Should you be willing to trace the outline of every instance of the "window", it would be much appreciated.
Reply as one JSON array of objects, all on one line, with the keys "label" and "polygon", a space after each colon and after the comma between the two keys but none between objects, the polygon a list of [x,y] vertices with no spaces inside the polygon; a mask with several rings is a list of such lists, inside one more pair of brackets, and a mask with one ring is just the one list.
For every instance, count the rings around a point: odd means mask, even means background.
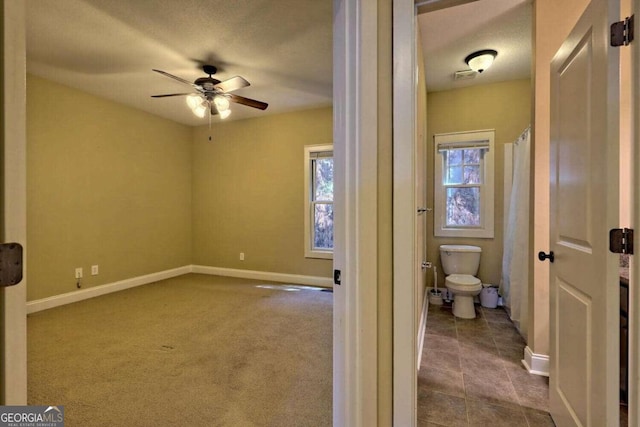
[{"label": "window", "polygon": [[333,255],[333,146],[329,145],[305,146],[305,257],[332,259]]},{"label": "window", "polygon": [[494,130],[434,135],[435,159],[434,220],[434,232],[436,236],[494,238],[494,220],[493,216],[494,194],[494,168],[493,164],[494,140]]}]

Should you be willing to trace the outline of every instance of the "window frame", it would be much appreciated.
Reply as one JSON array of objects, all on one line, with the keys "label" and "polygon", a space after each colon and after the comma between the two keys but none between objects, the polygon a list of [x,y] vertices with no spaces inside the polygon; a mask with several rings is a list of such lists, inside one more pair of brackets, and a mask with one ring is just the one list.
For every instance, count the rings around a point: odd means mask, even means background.
[{"label": "window frame", "polygon": [[314,153],[328,152],[332,153],[331,158],[334,158],[333,151],[333,144],[324,144],[322,145],[309,145],[304,147],[304,185],[305,189],[304,198],[305,202],[304,209],[304,236],[305,258],[328,259],[333,259],[333,249],[329,250],[314,248],[315,214],[315,205],[319,203],[324,204],[331,204],[333,207],[334,201],[318,201],[314,200],[315,175],[311,166]]},{"label": "window frame", "polygon": [[[435,155],[434,180],[434,236],[441,237],[490,238],[494,238],[494,229],[495,161],[495,129],[438,134],[434,135],[434,151]],[[448,186],[444,184],[445,158],[443,151],[449,148],[461,149],[466,148],[484,148],[480,162],[480,174],[482,181],[481,185],[473,184],[468,187],[480,187],[480,227],[452,227],[446,225],[446,193],[448,188],[457,187],[464,187],[465,185],[452,185]]]}]

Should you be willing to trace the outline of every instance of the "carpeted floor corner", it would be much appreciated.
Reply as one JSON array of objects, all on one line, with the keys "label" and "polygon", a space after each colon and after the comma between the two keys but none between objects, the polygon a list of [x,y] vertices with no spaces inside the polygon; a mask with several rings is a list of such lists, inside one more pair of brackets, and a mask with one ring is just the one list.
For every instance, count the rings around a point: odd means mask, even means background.
[{"label": "carpeted floor corner", "polygon": [[255,286],[264,282],[204,275],[191,274],[33,314],[28,317],[28,404],[33,405],[64,405],[66,426],[296,426],[331,426],[332,419],[332,294],[315,290],[286,291],[280,288],[261,288]]}]

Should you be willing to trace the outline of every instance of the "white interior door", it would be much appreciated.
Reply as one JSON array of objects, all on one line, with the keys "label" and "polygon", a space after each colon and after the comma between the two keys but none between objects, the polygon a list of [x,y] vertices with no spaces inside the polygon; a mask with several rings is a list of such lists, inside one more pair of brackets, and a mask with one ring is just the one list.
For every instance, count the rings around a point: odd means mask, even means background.
[{"label": "white interior door", "polygon": [[550,410],[557,426],[618,426],[619,402],[619,297],[618,256],[608,251],[608,231],[619,223],[618,84],[619,55],[616,49],[609,47],[609,24],[619,19],[619,0],[592,0],[581,18],[551,63],[551,106],[550,241],[555,260],[550,267]]}]

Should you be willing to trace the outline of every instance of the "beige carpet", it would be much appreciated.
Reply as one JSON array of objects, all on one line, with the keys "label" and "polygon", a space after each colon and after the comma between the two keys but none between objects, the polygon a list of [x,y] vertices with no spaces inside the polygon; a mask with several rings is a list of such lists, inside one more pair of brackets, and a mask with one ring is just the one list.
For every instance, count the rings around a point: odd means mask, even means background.
[{"label": "beige carpet", "polygon": [[332,294],[315,290],[290,292],[279,289],[257,288],[255,281],[192,274],[32,314],[28,320],[28,403],[35,405],[65,405],[66,427],[115,426],[331,426],[332,415]]}]

